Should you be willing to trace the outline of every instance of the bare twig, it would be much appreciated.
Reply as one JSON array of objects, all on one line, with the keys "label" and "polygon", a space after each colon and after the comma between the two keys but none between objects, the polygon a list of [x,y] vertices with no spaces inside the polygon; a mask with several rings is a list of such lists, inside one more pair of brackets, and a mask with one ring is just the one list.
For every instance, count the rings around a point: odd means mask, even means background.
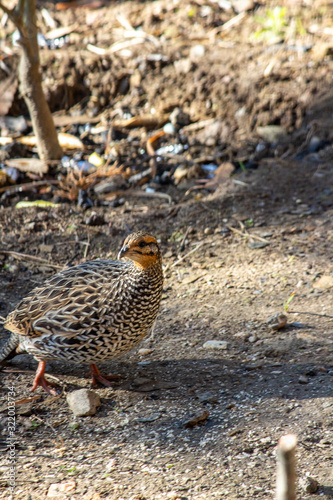
[{"label": "bare twig", "polygon": [[[64,390],[62,390],[60,394],[57,394],[57,395],[40,402],[36,403],[36,406],[40,406],[51,403],[52,402],[62,397],[64,393]],[[53,377],[48,374],[47,375],[48,377],[53,378],[58,381],[60,380],[55,377]]]},{"label": "bare twig", "polygon": [[195,252],[202,246],[205,244],[211,243],[213,241],[209,240],[208,240],[200,242],[194,249],[193,249],[182,257],[180,258],[171,265],[168,264],[165,268],[164,270],[165,274],[169,269],[174,267],[177,265],[189,256]]},{"label": "bare twig", "polygon": [[226,31],[239,24],[246,16],[246,12],[241,12],[223,24],[215,28],[208,33],[210,37],[214,36],[222,32]]},{"label": "bare twig", "polygon": [[87,242],[83,242],[81,243],[85,245],[84,254],[84,259],[86,259],[88,251],[90,244],[90,235],[88,232],[88,240]]},{"label": "bare twig", "polygon": [[245,231],[243,232],[231,226],[227,226],[229,225],[225,226],[230,230],[246,238],[252,238],[265,243],[267,244],[268,243],[267,239],[262,238],[256,235],[250,234]]},{"label": "bare twig", "polygon": [[189,226],[186,230],[186,231],[183,237],[179,247],[180,251],[183,251],[185,248],[185,242],[189,232],[190,227],[189,229]]},{"label": "bare twig", "polygon": [[65,267],[54,264],[52,264],[45,260],[34,256],[21,253],[13,251],[6,251],[0,250],[0,255],[7,255],[19,260],[30,260],[44,265],[54,269],[61,270]]},{"label": "bare twig", "polygon": [[297,443],[297,436],[294,434],[288,434],[283,436],[279,439],[277,451],[277,481],[276,500],[295,500],[296,498],[295,488],[296,478],[296,466],[295,451]]},{"label": "bare twig", "polygon": [[170,205],[172,202],[172,200],[171,196],[166,193],[156,192],[151,192],[137,191],[130,189],[129,189],[125,191],[117,191],[116,193],[112,193],[110,197],[107,195],[103,197],[103,199],[107,199],[116,194],[118,196],[125,196],[140,197],[157,198],[166,199]]},{"label": "bare twig", "polygon": [[7,192],[21,192],[45,185],[59,185],[59,181],[57,180],[40,180],[42,181],[37,181],[29,183],[25,183],[18,185],[11,186],[7,186],[0,188],[0,193]]},{"label": "bare twig", "polygon": [[20,93],[24,99],[30,114],[34,131],[37,138],[37,146],[40,159],[47,161],[60,159],[62,156],[62,150],[59,144],[56,130],[53,123],[52,116],[43,92],[40,68],[37,34],[36,11],[36,0],[18,0],[16,7],[10,10],[0,1],[0,9],[4,11],[19,30],[20,36],[18,43],[22,47],[19,69]]},{"label": "bare twig", "polygon": [[34,402],[42,397],[42,395],[38,395],[34,396],[28,397],[15,401],[15,405],[22,405],[27,404],[33,402]]}]

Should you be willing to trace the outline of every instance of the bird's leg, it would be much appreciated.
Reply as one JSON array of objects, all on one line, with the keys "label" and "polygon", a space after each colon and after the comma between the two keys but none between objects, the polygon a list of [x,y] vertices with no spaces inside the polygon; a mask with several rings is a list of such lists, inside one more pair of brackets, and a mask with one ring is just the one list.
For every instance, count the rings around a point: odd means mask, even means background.
[{"label": "bird's leg", "polygon": [[58,395],[57,394],[56,390],[52,389],[52,387],[56,387],[56,384],[47,381],[44,376],[46,363],[45,361],[39,361],[38,367],[36,373],[36,374],[33,385],[30,391],[32,392],[39,386],[41,386],[44,390],[50,394],[54,395]]},{"label": "bird's leg", "polygon": [[92,378],[92,386],[98,385],[98,383],[108,387],[112,387],[112,385],[109,380],[118,380],[119,376],[116,375],[112,376],[113,375],[107,376],[102,376],[100,372],[96,365],[96,364],[91,363],[93,364],[90,364],[90,374]]}]

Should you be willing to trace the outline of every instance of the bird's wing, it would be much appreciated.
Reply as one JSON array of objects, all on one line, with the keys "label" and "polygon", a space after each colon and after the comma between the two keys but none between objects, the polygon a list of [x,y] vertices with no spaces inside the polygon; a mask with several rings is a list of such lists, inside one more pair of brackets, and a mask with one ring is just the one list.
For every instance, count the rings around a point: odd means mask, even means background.
[{"label": "bird's wing", "polygon": [[120,283],[124,269],[124,264],[116,261],[108,261],[107,270],[104,261],[92,261],[64,270],[45,281],[43,285],[34,289],[21,301],[13,312],[8,315],[4,324],[5,328],[20,335],[31,337],[38,337],[45,334],[56,334],[71,337],[77,335],[79,329],[84,329],[98,320],[97,311],[102,311],[106,297],[101,292],[106,289],[109,300],[113,296]]}]

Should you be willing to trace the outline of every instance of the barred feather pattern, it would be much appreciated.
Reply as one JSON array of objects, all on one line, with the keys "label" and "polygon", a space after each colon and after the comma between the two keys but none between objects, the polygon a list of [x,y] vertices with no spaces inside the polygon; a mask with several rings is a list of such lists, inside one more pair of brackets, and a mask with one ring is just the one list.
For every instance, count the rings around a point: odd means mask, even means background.
[{"label": "barred feather pattern", "polygon": [[15,339],[20,338],[16,353],[26,352],[34,356],[38,361],[63,360],[76,364],[102,362],[120,355],[133,348],[148,332],[156,319],[161,299],[163,280],[161,258],[146,269],[137,266],[134,262],[123,262],[111,260],[100,260],[90,261],[65,270],[51,277],[41,286],[36,288],[21,301],[17,307],[7,318],[4,326],[12,332]]}]

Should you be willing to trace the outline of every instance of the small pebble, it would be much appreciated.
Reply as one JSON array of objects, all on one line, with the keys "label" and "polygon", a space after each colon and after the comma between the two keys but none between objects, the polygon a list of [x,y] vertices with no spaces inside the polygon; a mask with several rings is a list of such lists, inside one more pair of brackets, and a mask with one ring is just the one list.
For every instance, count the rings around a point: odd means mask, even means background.
[{"label": "small pebble", "polygon": [[249,336],[247,340],[249,341],[247,342],[253,343],[257,341],[258,339],[257,335],[255,334],[253,334]]},{"label": "small pebble", "polygon": [[197,396],[198,399],[200,403],[217,403],[218,399],[218,398],[211,393],[209,392],[205,392],[198,395]]},{"label": "small pebble", "polygon": [[167,498],[170,500],[179,500],[181,497],[178,495],[180,494],[174,491],[172,491],[167,494]]},{"label": "small pebble", "polygon": [[299,383],[302,384],[308,384],[309,380],[307,376],[303,375],[301,375],[298,380]]},{"label": "small pebble", "polygon": [[160,418],[161,414],[162,413],[152,413],[152,414],[146,417],[141,417],[137,419],[139,423],[140,422],[152,422]]},{"label": "small pebble", "polygon": [[306,373],[305,375],[311,377],[312,377],[316,376],[318,372],[317,372],[316,368],[310,368]]},{"label": "small pebble", "polygon": [[202,424],[207,420],[209,416],[209,412],[206,410],[199,412],[184,419],[183,422],[185,428],[191,428]]},{"label": "small pebble", "polygon": [[308,493],[316,493],[318,489],[319,485],[318,481],[313,478],[309,477],[305,477],[300,479],[300,485],[303,490],[304,491]]},{"label": "small pebble", "polygon": [[174,125],[172,123],[168,123],[164,125],[163,130],[166,134],[174,135],[176,133],[176,129]]},{"label": "small pebble", "polygon": [[308,152],[311,153],[316,152],[319,148],[322,143],[321,139],[319,137],[315,136],[313,136],[310,141],[308,149]]},{"label": "small pebble", "polygon": [[105,469],[106,471],[110,471],[114,469],[116,465],[116,460],[117,459],[113,458],[106,464]]},{"label": "small pebble", "polygon": [[96,212],[92,212],[86,220],[85,223],[86,225],[95,226],[105,225],[105,220],[103,215],[97,214]]},{"label": "small pebble", "polygon": [[249,241],[248,246],[249,248],[254,249],[260,249],[264,248],[270,244],[269,242],[255,241]]},{"label": "small pebble", "polygon": [[[190,116],[188,113],[184,112],[179,108],[175,108],[170,115],[169,119],[172,124],[176,127],[182,127],[189,124],[191,121]],[[186,67],[186,62],[185,65]]]},{"label": "small pebble", "polygon": [[196,44],[198,45],[193,45],[190,50],[190,59],[196,61],[198,60],[196,59],[203,57],[205,54],[205,46],[201,44]]},{"label": "small pebble", "polygon": [[36,229],[36,225],[37,226],[35,222],[31,222],[26,224],[25,225],[25,229],[28,231],[34,231]]},{"label": "small pebble", "polygon": [[8,264],[5,269],[9,272],[13,274],[15,274],[19,273],[20,269],[20,267],[16,264]]},{"label": "small pebble", "polygon": [[228,347],[228,343],[225,341],[212,340],[204,343],[202,347],[206,349],[211,349],[226,350]]},{"label": "small pebble", "polygon": [[47,497],[52,498],[64,498],[64,495],[71,491],[73,491],[76,487],[76,483],[73,479],[73,481],[69,481],[61,483],[56,483],[50,484],[47,495]]},{"label": "small pebble", "polygon": [[319,280],[314,283],[313,287],[316,289],[329,290],[327,289],[333,288],[333,276],[331,275],[323,275]]},{"label": "small pebble", "polygon": [[268,126],[257,127],[257,133],[261,138],[270,143],[275,143],[280,141],[286,138],[288,134],[287,135],[287,130],[283,127],[279,125],[266,125]]},{"label": "small pebble", "polygon": [[245,365],[245,369],[249,371],[254,370],[261,369],[263,367],[263,363],[261,362],[255,362],[257,363],[253,363],[251,364]]},{"label": "small pebble", "polygon": [[204,230],[204,234],[207,235],[213,234],[213,229],[209,227],[206,227]]},{"label": "small pebble", "polygon": [[246,332],[242,331],[242,332],[235,333],[234,336],[234,337],[239,338],[245,341],[249,340],[247,339],[252,335],[248,332]]},{"label": "small pebble", "polygon": [[233,429],[229,431],[228,431],[227,435],[230,437],[232,437],[236,435],[240,434],[244,432],[244,428],[236,427],[238,428]]},{"label": "small pebble", "polygon": [[138,366],[145,366],[150,364],[152,362],[149,360],[146,360],[138,362]]},{"label": "small pebble", "polygon": [[274,330],[278,330],[284,327],[287,323],[288,318],[287,317],[284,313],[277,313],[272,316],[266,321],[267,325]]},{"label": "small pebble", "polygon": [[138,354],[141,356],[144,356],[149,354],[152,353],[152,349],[144,348],[142,348],[138,350]]}]

